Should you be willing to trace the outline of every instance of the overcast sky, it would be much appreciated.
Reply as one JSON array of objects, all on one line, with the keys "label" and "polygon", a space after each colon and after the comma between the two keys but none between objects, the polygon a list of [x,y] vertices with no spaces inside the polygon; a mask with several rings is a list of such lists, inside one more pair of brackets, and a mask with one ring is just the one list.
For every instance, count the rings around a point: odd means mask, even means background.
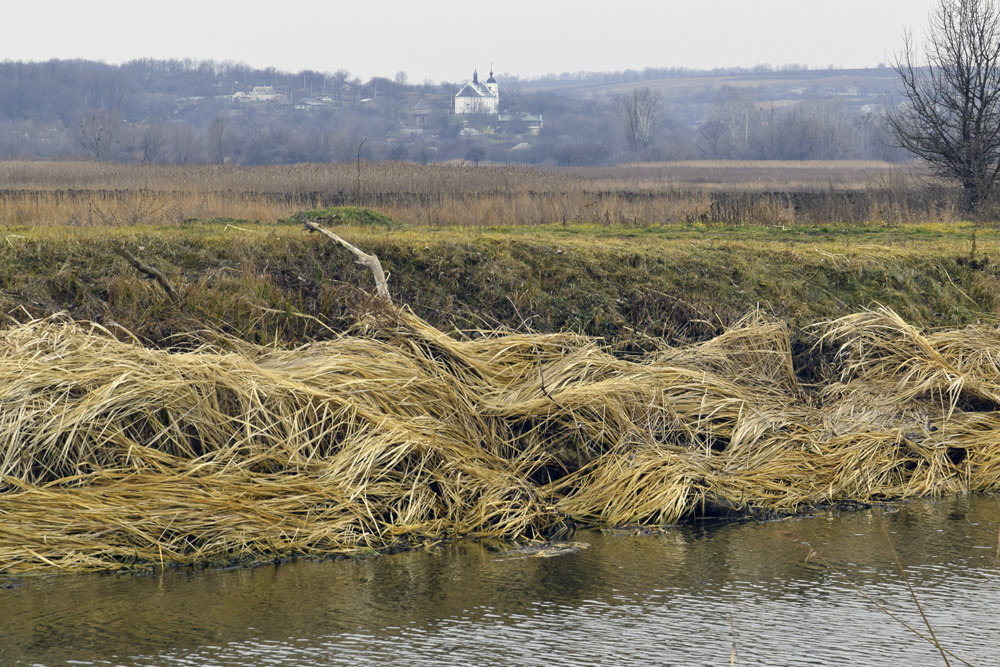
[{"label": "overcast sky", "polygon": [[268,0],[158,0],[0,0],[0,60],[47,60],[53,58],[83,58],[118,63],[141,57],[227,60],[290,71],[308,70],[331,71],[343,68],[364,79],[406,71],[411,82],[465,80],[474,67],[527,77],[551,73],[674,67],[704,68],[799,63],[811,66],[874,67],[899,49],[904,26],[922,36],[933,0],[655,0],[630,1],[499,0],[494,2],[427,0]]}]

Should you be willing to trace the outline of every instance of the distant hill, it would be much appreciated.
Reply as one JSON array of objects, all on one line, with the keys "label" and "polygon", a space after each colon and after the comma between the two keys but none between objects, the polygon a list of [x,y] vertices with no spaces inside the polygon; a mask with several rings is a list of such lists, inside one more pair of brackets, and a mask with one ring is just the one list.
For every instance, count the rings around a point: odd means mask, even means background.
[{"label": "distant hill", "polygon": [[518,81],[522,91],[534,93],[546,92],[574,98],[594,100],[609,100],[617,96],[627,95],[640,88],[649,88],[660,93],[665,104],[678,121],[691,125],[701,122],[722,88],[727,86],[752,88],[758,102],[774,107],[786,106],[811,98],[838,97],[847,106],[860,110],[869,105],[881,105],[896,95],[898,76],[891,67],[859,69],[814,69],[795,68],[772,70],[765,69],[705,71],[691,70],[647,70],[643,72],[595,73],[566,74]]}]

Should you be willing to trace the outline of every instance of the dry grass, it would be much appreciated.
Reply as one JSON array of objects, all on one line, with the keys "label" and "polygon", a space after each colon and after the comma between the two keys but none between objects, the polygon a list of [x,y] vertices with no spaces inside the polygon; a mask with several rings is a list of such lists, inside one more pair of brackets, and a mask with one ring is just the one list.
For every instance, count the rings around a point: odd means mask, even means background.
[{"label": "dry grass", "polygon": [[1000,360],[1000,333],[987,325],[931,333],[915,330],[888,309],[855,314],[819,326],[819,340],[836,345],[833,374],[822,387],[801,386],[794,370],[786,326],[753,313],[713,340],[629,360],[614,357],[590,338],[568,334],[481,333],[448,336],[409,313],[387,309],[373,314],[350,335],[288,351],[239,343],[178,353],[151,349],[92,325],[54,318],[9,327],[0,340],[0,573],[115,569],[262,561],[301,555],[326,556],[398,548],[457,536],[538,537],[558,531],[565,522],[670,523],[699,513],[788,513],[829,503],[1000,489]]},{"label": "dry grass", "polygon": [[573,222],[636,226],[699,222],[750,225],[821,223],[958,221],[957,194],[910,169],[882,163],[830,162],[737,162],[718,161],[632,165],[611,168],[539,169],[516,166],[473,167],[395,163],[363,163],[359,175],[354,164],[309,164],[242,167],[215,165],[176,166],[57,162],[0,162],[0,225],[11,227],[30,225],[95,225],[177,224],[190,219],[241,219],[272,223],[301,210],[348,204],[371,206],[403,223],[426,226],[507,226]]},{"label": "dry grass", "polygon": [[591,178],[624,184],[637,182],[652,185],[668,182],[683,186],[704,187],[713,190],[731,189],[764,190],[780,192],[795,190],[821,190],[833,188],[852,190],[863,190],[878,182],[891,178],[916,179],[920,173],[911,168],[884,162],[855,160],[819,161],[731,160],[691,160],[687,161],[627,164],[616,167],[580,169],[579,173],[586,174]]}]

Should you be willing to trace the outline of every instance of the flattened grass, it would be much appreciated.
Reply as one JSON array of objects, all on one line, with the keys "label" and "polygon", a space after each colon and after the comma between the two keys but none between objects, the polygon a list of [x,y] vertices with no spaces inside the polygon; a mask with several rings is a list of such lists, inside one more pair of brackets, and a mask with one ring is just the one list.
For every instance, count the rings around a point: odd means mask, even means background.
[{"label": "flattened grass", "polygon": [[464,536],[526,539],[559,533],[568,523],[664,524],[707,513],[770,515],[828,504],[1000,489],[1000,384],[996,371],[1000,334],[987,324],[932,332],[913,327],[887,308],[849,315],[819,325],[816,339],[834,347],[830,373],[819,386],[800,383],[787,325],[754,312],[711,340],[622,359],[588,336],[502,332],[444,333],[407,311],[382,307],[347,334],[291,350],[243,344],[170,351],[151,348],[97,326],[54,317],[10,326],[0,339],[0,573],[193,566],[380,551]]}]

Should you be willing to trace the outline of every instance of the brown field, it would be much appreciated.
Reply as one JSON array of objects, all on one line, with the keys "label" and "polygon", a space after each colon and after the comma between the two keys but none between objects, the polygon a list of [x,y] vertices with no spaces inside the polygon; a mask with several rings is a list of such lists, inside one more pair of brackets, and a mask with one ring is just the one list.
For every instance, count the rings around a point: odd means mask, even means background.
[{"label": "brown field", "polygon": [[242,167],[215,165],[173,166],[21,161],[0,163],[0,225],[11,228],[27,225],[93,225],[176,224],[192,219],[277,221],[301,210],[348,204],[371,206],[403,223],[430,226],[505,226],[562,222],[648,226],[698,222],[749,225],[840,223],[894,223],[960,220],[955,193],[912,168],[877,162],[788,162],[704,161],[640,164],[603,168],[541,169],[518,166],[425,166],[407,163],[311,164]]}]

